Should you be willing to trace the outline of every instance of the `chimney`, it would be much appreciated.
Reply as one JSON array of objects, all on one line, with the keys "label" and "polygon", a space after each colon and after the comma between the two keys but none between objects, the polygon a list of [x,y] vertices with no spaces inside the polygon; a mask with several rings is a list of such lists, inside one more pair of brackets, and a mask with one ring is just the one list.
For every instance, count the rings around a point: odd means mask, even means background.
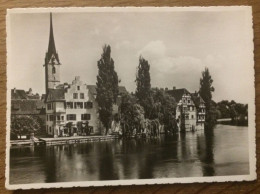
[{"label": "chimney", "polygon": [[176,90],[176,88],[177,87],[173,86],[173,90]]}]

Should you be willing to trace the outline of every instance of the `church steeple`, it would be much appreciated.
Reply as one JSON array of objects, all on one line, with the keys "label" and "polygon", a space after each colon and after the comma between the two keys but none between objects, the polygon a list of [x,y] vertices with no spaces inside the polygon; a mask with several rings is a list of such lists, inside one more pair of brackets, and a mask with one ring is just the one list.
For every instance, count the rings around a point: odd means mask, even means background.
[{"label": "church steeple", "polygon": [[60,67],[61,65],[59,59],[58,54],[56,50],[54,38],[53,28],[52,17],[52,13],[50,13],[50,27],[49,40],[48,51],[46,52],[45,59],[45,65],[44,63],[45,69],[45,76],[46,94],[47,94],[49,89],[54,89],[59,85],[60,81]]},{"label": "church steeple", "polygon": [[53,61],[52,57],[54,57],[54,59],[58,62],[56,63],[60,64],[58,55],[56,51],[55,43],[54,38],[53,28],[52,19],[52,13],[50,13],[50,26],[49,41],[48,50],[46,54],[46,57],[45,61],[46,59],[45,63],[49,63],[52,58]]}]

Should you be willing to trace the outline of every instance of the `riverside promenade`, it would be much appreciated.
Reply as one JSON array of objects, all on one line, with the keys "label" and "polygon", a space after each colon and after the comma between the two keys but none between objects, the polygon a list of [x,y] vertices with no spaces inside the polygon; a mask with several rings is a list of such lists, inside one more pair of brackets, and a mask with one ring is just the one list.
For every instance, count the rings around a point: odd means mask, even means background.
[{"label": "riverside promenade", "polygon": [[105,136],[81,136],[63,137],[59,137],[55,138],[49,137],[51,138],[38,138],[34,137],[34,139],[22,140],[12,140],[10,141],[11,147],[29,146],[46,145],[52,145],[67,144],[80,143],[98,141],[104,141],[117,139],[120,138],[116,135],[109,135]]},{"label": "riverside promenade", "polygon": [[95,141],[103,141],[116,139],[119,137],[115,135],[108,135],[106,136],[80,136],[66,137],[48,138],[39,138],[39,140],[44,142],[47,145],[51,145],[66,144],[81,143]]}]

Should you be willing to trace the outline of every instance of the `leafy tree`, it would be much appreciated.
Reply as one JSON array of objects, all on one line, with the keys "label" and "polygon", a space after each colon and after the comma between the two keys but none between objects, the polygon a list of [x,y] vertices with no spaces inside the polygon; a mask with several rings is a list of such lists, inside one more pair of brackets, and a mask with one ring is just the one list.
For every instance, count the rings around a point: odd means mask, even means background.
[{"label": "leafy tree", "polygon": [[11,117],[11,134],[14,138],[14,136],[18,137],[19,135],[20,139],[22,135],[28,135],[31,133],[35,133],[41,130],[41,123],[40,123],[38,118],[37,117],[21,115],[17,116],[16,115]]},{"label": "leafy tree", "polygon": [[137,85],[136,92],[135,94],[137,98],[139,103],[144,109],[146,118],[151,118],[151,114],[152,110],[153,102],[151,91],[151,81],[150,74],[149,69],[150,71],[150,66],[147,60],[146,60],[141,56],[140,55],[139,62],[136,78],[136,81]]},{"label": "leafy tree", "polygon": [[205,124],[208,126],[210,126],[214,125],[216,121],[215,120],[216,116],[214,112],[213,107],[214,106],[212,100],[212,92],[214,92],[214,87],[212,86],[213,80],[207,67],[202,73],[202,77],[200,80],[200,88],[199,93],[202,98],[205,102],[206,116],[205,120]]},{"label": "leafy tree", "polygon": [[133,95],[127,94],[126,94],[122,96],[122,101],[120,107],[121,120],[121,124],[123,129],[123,135],[132,135],[134,129],[137,129],[137,132],[139,132],[139,134],[144,127],[145,121],[144,115],[144,111],[143,107],[138,104],[136,99]]},{"label": "leafy tree", "polygon": [[175,114],[176,112],[176,103],[174,97],[171,96],[163,90],[161,89],[154,89],[153,92],[153,102],[154,100],[152,115],[153,118],[158,118],[160,123],[160,124],[164,125],[165,129],[171,132],[176,128]]},{"label": "leafy tree", "polygon": [[98,68],[97,83],[97,95],[96,99],[99,106],[99,117],[106,130],[106,135],[111,125],[112,119],[112,111],[113,103],[115,103],[118,95],[118,82],[119,84],[118,76],[115,70],[114,66],[114,62],[112,58],[111,57],[111,49],[109,45],[105,45],[103,48],[103,55],[102,53],[101,58],[97,63]]}]

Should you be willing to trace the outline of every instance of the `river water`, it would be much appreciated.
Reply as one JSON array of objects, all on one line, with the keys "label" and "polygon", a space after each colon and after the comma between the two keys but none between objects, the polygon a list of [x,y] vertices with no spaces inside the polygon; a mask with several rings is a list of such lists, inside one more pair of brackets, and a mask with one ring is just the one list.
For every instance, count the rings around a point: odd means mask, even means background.
[{"label": "river water", "polygon": [[147,139],[115,140],[99,142],[93,142],[78,144],[13,148],[10,151],[10,184],[38,183],[53,182],[81,181],[102,180],[133,179],[142,179],[180,177],[193,177],[210,176],[233,175],[242,175],[249,174],[249,166],[248,127],[243,127],[223,125],[217,125],[213,131],[209,133],[194,133],[190,132],[169,137],[162,136],[157,139]]}]

